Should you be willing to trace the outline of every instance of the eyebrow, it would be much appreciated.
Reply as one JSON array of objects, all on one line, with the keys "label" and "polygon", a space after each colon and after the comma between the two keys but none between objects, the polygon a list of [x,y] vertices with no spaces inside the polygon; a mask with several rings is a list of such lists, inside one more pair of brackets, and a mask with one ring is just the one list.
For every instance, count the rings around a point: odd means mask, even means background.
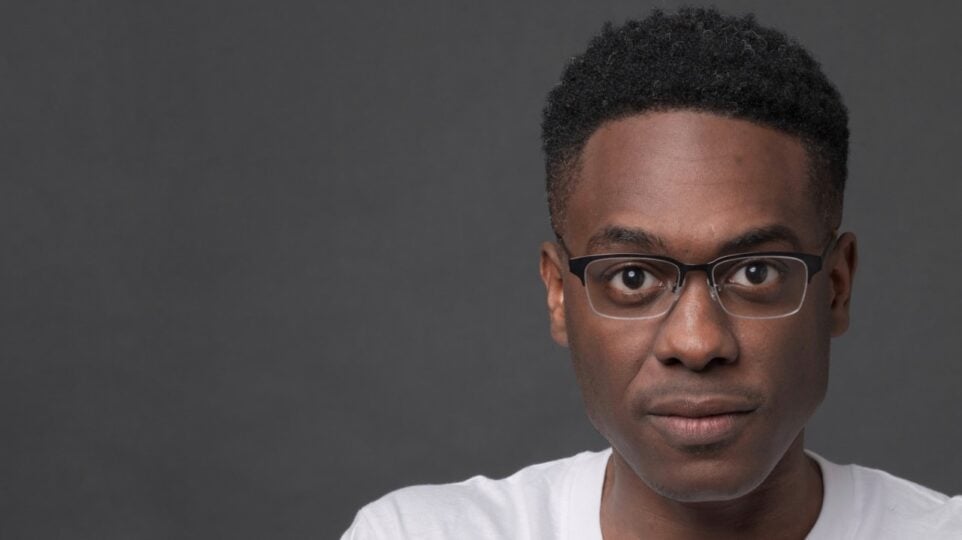
[{"label": "eyebrow", "polygon": [[591,253],[613,248],[615,246],[629,246],[642,252],[652,252],[657,250],[666,251],[664,241],[657,236],[640,229],[615,226],[608,226],[588,239],[587,252]]},{"label": "eyebrow", "polygon": [[[587,253],[597,253],[623,246],[641,253],[667,253],[666,243],[663,239],[642,229],[616,226],[608,226],[590,238],[587,244]],[[776,242],[784,242],[790,244],[794,251],[800,251],[801,243],[797,234],[789,228],[783,225],[769,225],[750,229],[724,242],[716,254],[718,256],[748,251],[760,245]]]},{"label": "eyebrow", "polygon": [[789,228],[783,225],[770,225],[751,229],[732,239],[724,243],[719,251],[719,255],[742,252],[756,247],[763,244],[775,242],[784,242],[790,244],[793,251],[801,251],[801,243],[797,234]]}]

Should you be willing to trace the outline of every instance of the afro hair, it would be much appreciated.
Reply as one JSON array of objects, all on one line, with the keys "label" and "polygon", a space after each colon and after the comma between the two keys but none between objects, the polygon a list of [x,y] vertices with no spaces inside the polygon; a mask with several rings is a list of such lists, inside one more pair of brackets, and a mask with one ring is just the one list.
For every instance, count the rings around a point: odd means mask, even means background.
[{"label": "afro hair", "polygon": [[549,92],[543,113],[542,138],[545,160],[549,211],[554,232],[560,238],[563,231],[566,204],[575,182],[579,157],[588,139],[604,122],[652,111],[697,110],[755,122],[798,137],[808,152],[813,191],[828,227],[833,229],[840,220],[847,169],[848,139],[847,112],[839,93],[822,72],[819,65],[804,48],[781,32],[760,26],[751,14],[740,18],[723,15],[714,9],[684,8],[670,15],[658,9],[642,20],[629,21],[617,27],[607,22],[582,55],[573,57],[563,71],[560,82]]}]

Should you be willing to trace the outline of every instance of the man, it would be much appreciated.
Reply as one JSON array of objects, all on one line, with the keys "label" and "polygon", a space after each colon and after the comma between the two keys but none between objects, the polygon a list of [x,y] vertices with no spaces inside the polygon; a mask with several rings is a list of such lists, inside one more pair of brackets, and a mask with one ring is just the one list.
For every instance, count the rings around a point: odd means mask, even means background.
[{"label": "man", "polygon": [[804,428],[826,393],[831,338],[846,332],[857,256],[855,235],[839,232],[848,146],[847,114],[838,94],[806,51],[778,32],[760,27],[751,17],[731,18],[712,10],[687,9],[605,29],[568,67],[548,98],[543,125],[550,215],[557,240],[541,247],[541,266],[553,339],[569,348],[590,420],[612,448],[529,467],[502,481],[476,477],[458,484],[405,488],[363,508],[344,538],[798,538],[962,538],[962,497],[952,498],[873,469],[836,465],[804,449]]}]

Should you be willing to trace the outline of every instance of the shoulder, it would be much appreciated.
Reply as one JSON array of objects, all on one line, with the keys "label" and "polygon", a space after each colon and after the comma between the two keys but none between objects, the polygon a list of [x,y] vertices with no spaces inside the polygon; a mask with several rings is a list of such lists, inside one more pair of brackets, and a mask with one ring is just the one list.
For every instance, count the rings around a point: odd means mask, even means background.
[{"label": "shoulder", "polygon": [[962,537],[962,496],[951,497],[910,481],[877,469],[853,465],[852,473],[861,499],[865,507],[865,515],[878,517],[864,524],[865,530],[861,532],[867,537],[880,537],[883,532],[890,535],[896,531],[899,538],[922,538],[933,539]]},{"label": "shoulder", "polygon": [[439,539],[445,538],[546,537],[549,529],[553,528],[565,514],[569,494],[580,477],[592,469],[604,468],[609,451],[583,452],[571,457],[529,466],[503,479],[476,476],[461,482],[448,484],[411,486],[394,491],[363,507],[342,539],[358,540],[370,538],[416,538]]},{"label": "shoulder", "polygon": [[882,470],[856,465],[837,465],[821,460],[824,474],[829,473],[835,476],[837,482],[840,477],[851,486],[848,503],[855,519],[854,537],[879,539],[888,538],[910,539],[915,538],[935,539],[962,538],[962,496],[951,497],[906,479],[900,478]]}]

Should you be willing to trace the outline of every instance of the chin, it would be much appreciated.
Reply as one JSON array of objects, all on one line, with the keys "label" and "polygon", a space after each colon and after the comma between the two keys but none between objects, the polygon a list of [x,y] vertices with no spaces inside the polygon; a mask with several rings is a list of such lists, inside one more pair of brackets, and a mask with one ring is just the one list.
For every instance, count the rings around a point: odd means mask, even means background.
[{"label": "chin", "polygon": [[667,461],[666,466],[660,467],[656,471],[644,470],[632,466],[638,476],[652,491],[668,499],[685,503],[702,503],[731,501],[745,496],[756,490],[767,478],[771,471],[754,460],[721,459],[717,456],[711,456],[712,452],[708,451],[704,459],[688,459],[677,462]]},{"label": "chin", "polygon": [[700,477],[698,478],[656,478],[652,479],[642,478],[650,488],[661,496],[678,502],[689,503],[702,503],[731,501],[746,496],[756,489],[763,482],[764,478],[728,478]]}]

